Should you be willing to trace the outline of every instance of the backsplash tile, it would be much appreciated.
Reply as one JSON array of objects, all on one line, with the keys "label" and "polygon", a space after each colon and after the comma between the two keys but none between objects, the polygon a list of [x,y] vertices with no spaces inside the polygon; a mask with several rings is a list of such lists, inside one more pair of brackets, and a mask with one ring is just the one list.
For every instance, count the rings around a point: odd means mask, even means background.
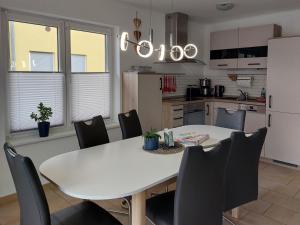
[{"label": "backsplash tile", "polygon": [[204,76],[198,75],[179,75],[181,76],[176,76],[176,81],[177,87],[176,92],[168,93],[163,93],[163,97],[184,96],[183,95],[187,94],[186,93],[186,89],[188,85],[199,85],[200,81],[198,80],[200,79]]},{"label": "backsplash tile", "polygon": [[208,78],[212,80],[212,87],[214,87],[214,85],[224,85],[225,87],[225,91],[224,95],[236,96],[240,94],[241,93],[237,90],[239,89],[243,89],[241,90],[248,92],[249,96],[252,97],[259,97],[261,94],[261,89],[265,87],[266,83],[266,75],[261,74],[257,75],[246,74],[244,75],[251,76],[254,78],[254,79],[250,88],[240,87],[238,86],[236,81],[232,81],[228,78],[227,74],[217,74],[219,75],[215,75],[205,76]]}]

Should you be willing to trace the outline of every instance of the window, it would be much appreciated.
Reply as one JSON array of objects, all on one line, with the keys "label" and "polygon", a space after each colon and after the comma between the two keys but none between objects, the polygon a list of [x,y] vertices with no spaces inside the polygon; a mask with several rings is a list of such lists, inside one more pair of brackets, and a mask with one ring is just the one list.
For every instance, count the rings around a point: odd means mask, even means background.
[{"label": "window", "polygon": [[38,57],[38,53],[44,53],[44,55],[40,54],[41,57],[46,57],[49,61],[49,56],[50,55],[46,56],[47,53],[52,53],[53,67],[41,70],[40,71],[58,72],[58,33],[58,28],[51,26],[46,26],[29,23],[20,22],[14,21],[9,21],[9,33],[10,55],[10,71],[36,71],[29,60],[31,60],[31,51],[32,53],[36,52],[36,56]]},{"label": "window", "polygon": [[[107,36],[106,34],[71,29],[70,32],[71,49],[72,59],[71,92],[72,99],[71,102],[71,117],[72,121],[88,120],[97,115],[101,115],[105,118],[109,118],[111,113],[110,105],[111,103],[111,76],[108,71],[107,60],[107,46],[106,42]],[[83,60],[85,69],[82,68]],[[84,55],[87,57],[82,57]]]},{"label": "window", "polygon": [[4,32],[8,33],[9,55],[8,59],[9,63],[7,78],[7,100],[9,128],[9,132],[13,133],[36,129],[36,122],[30,118],[30,114],[36,111],[37,105],[41,102],[53,109],[53,116],[50,120],[51,126],[59,126],[65,128],[71,127],[73,121],[88,120],[97,115],[101,115],[105,118],[112,118],[113,107],[117,107],[112,104],[113,98],[113,81],[111,72],[112,64],[112,44],[111,40],[112,32],[110,28],[42,17],[8,11],[7,16],[8,29]]},{"label": "window", "polygon": [[77,72],[77,73],[81,72],[85,72],[87,71],[86,64],[86,56],[84,55],[80,55],[72,54],[71,57],[71,62],[72,72]]},{"label": "window", "polygon": [[54,55],[53,53],[39,52],[30,52],[30,71],[53,71],[54,69]]},{"label": "window", "polygon": [[53,116],[50,120],[52,126],[55,126],[64,124],[64,74],[58,72],[58,31],[58,27],[38,25],[33,23],[18,22],[11,20],[9,23],[9,36],[10,58],[10,70],[8,74],[8,103],[10,132],[17,132],[36,128],[36,123],[30,117],[31,112],[35,112],[38,104],[42,102],[53,109]]}]

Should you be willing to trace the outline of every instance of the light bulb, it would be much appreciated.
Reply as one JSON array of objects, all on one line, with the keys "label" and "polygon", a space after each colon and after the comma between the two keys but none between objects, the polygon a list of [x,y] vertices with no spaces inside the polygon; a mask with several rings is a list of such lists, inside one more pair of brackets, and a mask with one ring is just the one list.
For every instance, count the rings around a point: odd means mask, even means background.
[{"label": "light bulb", "polygon": [[[182,60],[184,56],[184,52],[182,47],[178,45],[173,45],[175,46],[172,46],[170,53],[170,57],[173,59],[171,60],[178,61]],[[176,48],[179,52],[179,56],[176,56]]]},{"label": "light bulb", "polygon": [[[151,56],[153,52],[154,51],[153,46],[151,42],[146,40],[143,40],[139,42],[137,48],[137,52],[140,57],[147,58]],[[149,49],[148,53],[147,54],[143,54],[140,52],[141,48],[144,44],[147,44]]]},{"label": "light bulb", "polygon": [[128,41],[127,41],[129,37],[129,36],[128,32],[123,32],[121,35],[120,43],[120,47],[122,51],[126,51],[128,47]]},{"label": "light bulb", "polygon": [[[196,45],[192,44],[187,44],[184,48],[184,56],[187,58],[191,59],[196,57],[198,53],[198,50]],[[189,48],[193,48],[195,52],[194,53],[193,55],[190,55],[186,53],[189,51]]]},{"label": "light bulb", "polygon": [[159,61],[163,61],[165,58],[165,45],[163,44],[161,44],[159,50],[159,58],[158,59]]}]

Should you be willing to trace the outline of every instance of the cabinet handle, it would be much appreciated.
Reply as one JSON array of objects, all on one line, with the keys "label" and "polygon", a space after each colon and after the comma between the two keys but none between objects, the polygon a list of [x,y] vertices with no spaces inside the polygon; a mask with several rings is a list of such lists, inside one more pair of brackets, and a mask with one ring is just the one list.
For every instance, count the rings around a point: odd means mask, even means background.
[{"label": "cabinet handle", "polygon": [[174,112],[179,111],[183,111],[183,109],[175,109],[173,110]]},{"label": "cabinet handle", "polygon": [[269,107],[271,110],[272,106],[272,95],[269,95]]},{"label": "cabinet handle", "polygon": [[228,66],[228,64],[218,64],[217,66],[221,67]]},{"label": "cabinet handle", "polygon": [[210,108],[208,104],[206,106],[207,108],[207,112],[206,114],[208,117],[210,112],[209,111]]},{"label": "cabinet handle", "polygon": [[271,114],[269,114],[268,117],[268,127],[271,127]]},{"label": "cabinet handle", "polygon": [[179,117],[177,118],[173,118],[173,120],[179,120],[183,119],[183,117]]},{"label": "cabinet handle", "polygon": [[261,65],[261,63],[248,63],[249,66]]},{"label": "cabinet handle", "polygon": [[162,90],[162,78],[160,78],[160,90]]}]

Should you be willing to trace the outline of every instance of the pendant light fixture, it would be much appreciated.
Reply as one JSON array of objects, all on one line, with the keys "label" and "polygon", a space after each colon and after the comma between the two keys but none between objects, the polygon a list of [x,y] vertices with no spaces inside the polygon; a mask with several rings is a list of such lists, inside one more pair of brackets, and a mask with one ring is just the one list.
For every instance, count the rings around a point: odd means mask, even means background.
[{"label": "pendant light fixture", "polygon": [[[197,45],[190,43],[183,47],[179,45],[173,45],[173,42],[170,42],[171,46],[170,45],[170,50],[166,50],[165,44],[160,44],[158,49],[155,49],[153,45],[153,39],[152,16],[152,10],[153,6],[152,4],[152,0],[150,0],[149,7],[149,40],[142,40],[138,42],[130,41],[128,32],[123,32],[120,37],[120,49],[123,51],[127,51],[129,43],[135,45],[138,55],[143,58],[147,58],[151,57],[154,52],[158,53],[158,61],[164,61],[166,54],[169,54],[171,59],[176,62],[181,61],[184,57],[188,59],[192,59],[196,57],[198,53]],[[174,4],[173,0],[171,0],[171,10],[174,11]],[[172,39],[171,34],[170,35],[170,39]]]}]

